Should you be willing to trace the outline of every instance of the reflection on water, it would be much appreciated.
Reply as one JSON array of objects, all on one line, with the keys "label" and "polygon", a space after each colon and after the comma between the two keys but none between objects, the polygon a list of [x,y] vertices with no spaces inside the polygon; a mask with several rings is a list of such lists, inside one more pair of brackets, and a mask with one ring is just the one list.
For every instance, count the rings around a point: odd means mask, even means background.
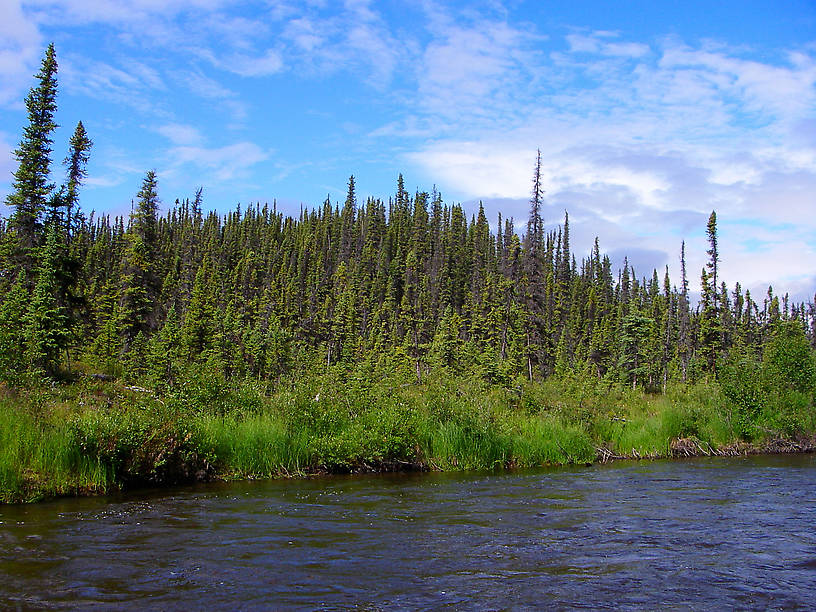
[{"label": "reflection on water", "polygon": [[0,608],[88,606],[173,609],[230,608],[455,608],[482,609],[540,607],[635,608],[675,607],[812,608],[816,602],[816,456],[771,457],[615,464],[607,466],[485,474],[415,474],[222,484],[104,499],[67,500],[33,506],[0,507]]}]

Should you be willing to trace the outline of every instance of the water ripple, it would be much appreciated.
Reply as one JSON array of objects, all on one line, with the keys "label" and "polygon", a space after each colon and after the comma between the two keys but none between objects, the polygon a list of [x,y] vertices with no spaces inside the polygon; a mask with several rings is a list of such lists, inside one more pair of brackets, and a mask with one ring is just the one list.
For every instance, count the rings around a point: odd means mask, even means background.
[{"label": "water ripple", "polygon": [[393,475],[221,484],[109,499],[66,500],[35,506],[0,509],[0,608],[101,607],[105,608],[348,609],[574,609],[737,608],[812,609],[816,590],[816,509],[816,458],[808,456],[617,464],[592,468],[540,470],[492,474]]}]

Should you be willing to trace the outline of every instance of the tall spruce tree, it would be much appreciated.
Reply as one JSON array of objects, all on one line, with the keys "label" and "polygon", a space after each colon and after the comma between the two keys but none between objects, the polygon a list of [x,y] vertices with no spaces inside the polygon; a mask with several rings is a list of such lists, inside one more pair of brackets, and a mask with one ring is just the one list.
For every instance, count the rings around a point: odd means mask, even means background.
[{"label": "tall spruce tree", "polygon": [[65,222],[67,239],[70,241],[75,225],[79,219],[79,188],[87,174],[87,164],[89,160],[90,150],[93,144],[92,140],[89,138],[82,122],[79,121],[69,142],[69,153],[63,162],[68,167],[65,200],[66,215]]},{"label": "tall spruce tree", "polygon": [[538,149],[534,172],[532,193],[530,201],[530,209],[527,226],[526,241],[525,246],[530,256],[535,257],[542,246],[544,235],[544,225],[541,210],[543,203],[543,189],[541,180],[541,153]]},{"label": "tall spruce tree", "polygon": [[706,265],[709,271],[709,275],[715,296],[714,303],[715,311],[717,307],[716,293],[718,285],[718,265],[720,260],[718,247],[717,224],[716,212],[712,211],[708,219],[706,232],[709,245],[707,252],[709,259]]},{"label": "tall spruce tree", "polygon": [[526,341],[527,373],[529,380],[533,380],[535,372],[541,365],[541,351],[544,335],[547,283],[547,277],[544,268],[545,253],[544,246],[544,226],[541,211],[543,195],[541,180],[541,154],[538,150],[533,178],[533,185],[530,203],[530,208],[524,244],[524,277],[523,281],[525,305],[529,315],[525,318],[526,326],[525,333]]},{"label": "tall spruce tree", "polygon": [[681,244],[681,282],[678,309],[678,354],[680,361],[682,377],[683,382],[686,382],[688,378],[688,370],[692,352],[692,344],[690,311],[688,291],[688,283],[685,253],[685,240]]},{"label": "tall spruce tree", "polygon": [[15,210],[9,220],[9,229],[13,237],[11,247],[11,266],[14,271],[21,269],[30,277],[36,266],[35,248],[42,242],[42,215],[55,188],[49,177],[53,139],[51,135],[57,126],[54,119],[56,109],[57,81],[56,76],[58,67],[54,46],[52,42],[48,47],[37,75],[38,85],[31,89],[25,101],[28,117],[28,125],[24,128],[23,137],[14,154],[19,164],[14,176],[11,193],[7,197],[6,203]]},{"label": "tall spruce tree", "polygon": [[158,207],[157,180],[155,171],[151,170],[147,172],[138,195],[139,199],[128,229],[128,239],[122,269],[122,283],[120,297],[120,326],[125,335],[125,346],[130,348],[130,344],[140,332],[147,333],[157,328],[157,322],[154,317],[157,311],[156,298],[159,292],[157,268],[157,215]]}]

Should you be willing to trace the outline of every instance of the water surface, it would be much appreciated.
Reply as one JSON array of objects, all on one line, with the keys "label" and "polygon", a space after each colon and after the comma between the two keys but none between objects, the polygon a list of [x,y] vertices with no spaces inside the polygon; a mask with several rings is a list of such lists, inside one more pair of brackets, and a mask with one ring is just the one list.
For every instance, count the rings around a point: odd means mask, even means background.
[{"label": "water surface", "polygon": [[664,608],[816,608],[816,456],[801,455],[666,462],[621,463],[605,466],[480,474],[413,474],[220,484],[102,499],[71,499],[36,506],[0,506],[0,608],[56,608],[74,606],[124,609],[287,608],[382,609]]}]

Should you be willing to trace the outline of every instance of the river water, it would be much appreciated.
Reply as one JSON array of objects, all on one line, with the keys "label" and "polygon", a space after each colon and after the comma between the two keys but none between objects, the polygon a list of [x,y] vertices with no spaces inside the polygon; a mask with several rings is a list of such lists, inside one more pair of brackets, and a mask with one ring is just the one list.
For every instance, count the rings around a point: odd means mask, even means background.
[{"label": "river water", "polygon": [[625,463],[601,466],[480,474],[427,474],[344,477],[208,485],[101,499],[73,499],[28,506],[0,506],[0,609],[80,607],[127,609],[449,609],[614,608],[619,609],[816,608],[816,455]]}]

